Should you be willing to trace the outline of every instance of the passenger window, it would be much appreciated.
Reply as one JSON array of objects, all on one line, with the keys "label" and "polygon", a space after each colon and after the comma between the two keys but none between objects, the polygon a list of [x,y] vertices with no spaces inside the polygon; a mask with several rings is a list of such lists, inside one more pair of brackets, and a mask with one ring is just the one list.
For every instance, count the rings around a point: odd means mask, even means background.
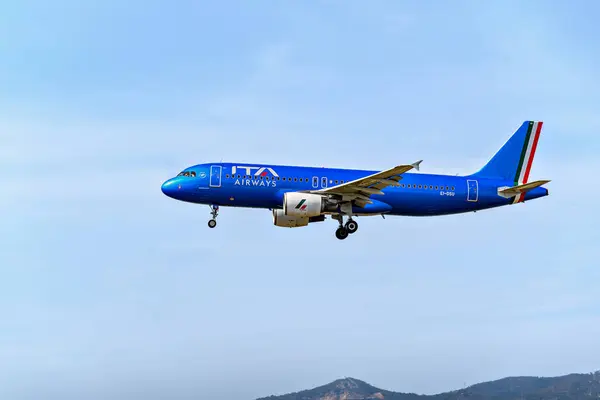
[{"label": "passenger window", "polygon": [[452,191],[456,190],[455,189],[454,185],[452,188]]},{"label": "passenger window", "polygon": [[296,178],[294,178],[294,182],[297,182],[298,179]]},{"label": "passenger window", "polygon": [[335,184],[338,184],[338,180],[335,180]]}]

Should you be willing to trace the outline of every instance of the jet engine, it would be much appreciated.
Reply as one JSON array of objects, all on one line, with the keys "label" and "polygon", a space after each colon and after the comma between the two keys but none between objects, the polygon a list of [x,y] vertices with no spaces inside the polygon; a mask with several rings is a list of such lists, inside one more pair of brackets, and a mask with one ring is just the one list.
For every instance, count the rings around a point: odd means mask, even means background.
[{"label": "jet engine", "polygon": [[283,209],[273,209],[273,215],[274,225],[281,227],[288,227],[290,228],[307,226],[309,223],[320,222],[325,221],[325,215],[321,215],[314,217],[301,217],[289,216],[285,215]]},{"label": "jet engine", "polygon": [[284,211],[280,209],[273,209],[273,215],[274,225],[280,227],[288,227],[290,228],[307,226],[309,222],[309,217],[301,217],[291,216],[285,215]]},{"label": "jet engine", "polygon": [[325,209],[327,204],[324,197],[316,194],[312,194],[295,192],[288,192],[284,194],[283,209],[284,214],[288,216],[299,217],[313,217],[320,216]]}]

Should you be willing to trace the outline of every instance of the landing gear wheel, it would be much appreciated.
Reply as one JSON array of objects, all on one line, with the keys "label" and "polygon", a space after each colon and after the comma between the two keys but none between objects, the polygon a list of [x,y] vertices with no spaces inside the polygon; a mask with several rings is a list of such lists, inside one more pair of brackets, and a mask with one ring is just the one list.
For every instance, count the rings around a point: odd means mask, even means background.
[{"label": "landing gear wheel", "polygon": [[218,215],[219,207],[218,205],[212,205],[211,207],[210,205],[211,211],[212,219],[209,220],[208,223],[209,228],[215,228],[217,224],[217,223],[216,219]]},{"label": "landing gear wheel", "polygon": [[346,223],[345,227],[349,234],[351,234],[355,233],[358,229],[358,224],[354,220],[350,220]]},{"label": "landing gear wheel", "polygon": [[343,227],[339,227],[336,231],[335,233],[336,237],[340,240],[343,240],[347,238],[349,234],[347,229]]}]

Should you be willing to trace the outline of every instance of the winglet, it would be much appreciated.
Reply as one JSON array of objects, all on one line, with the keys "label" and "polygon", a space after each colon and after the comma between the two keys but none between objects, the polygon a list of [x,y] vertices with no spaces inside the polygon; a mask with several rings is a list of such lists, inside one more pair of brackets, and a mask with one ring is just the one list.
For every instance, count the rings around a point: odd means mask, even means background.
[{"label": "winglet", "polygon": [[413,167],[418,171],[420,170],[420,164],[421,164],[423,160],[420,160],[410,165]]}]

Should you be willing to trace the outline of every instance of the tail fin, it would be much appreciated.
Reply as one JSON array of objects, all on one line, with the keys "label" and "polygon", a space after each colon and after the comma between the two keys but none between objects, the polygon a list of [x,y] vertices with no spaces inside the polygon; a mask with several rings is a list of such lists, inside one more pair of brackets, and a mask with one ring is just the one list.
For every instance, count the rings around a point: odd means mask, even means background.
[{"label": "tail fin", "polygon": [[484,177],[495,178],[513,181],[515,185],[521,185],[527,183],[542,128],[543,121],[525,121],[521,126],[487,164],[479,171],[473,175]]}]

